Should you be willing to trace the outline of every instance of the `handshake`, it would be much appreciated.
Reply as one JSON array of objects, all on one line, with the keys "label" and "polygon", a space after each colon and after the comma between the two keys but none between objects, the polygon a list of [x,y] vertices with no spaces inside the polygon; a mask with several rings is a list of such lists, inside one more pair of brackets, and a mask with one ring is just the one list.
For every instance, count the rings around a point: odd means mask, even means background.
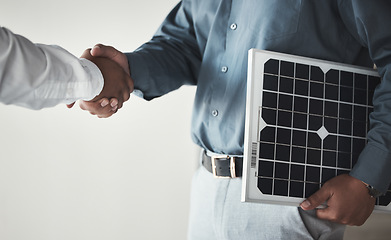
[{"label": "handshake", "polygon": [[[122,107],[124,102],[130,98],[130,93],[134,90],[133,81],[130,76],[130,71],[128,61],[125,55],[121,52],[112,47],[98,44],[91,49],[86,49],[80,57],[92,61],[100,70],[104,79],[104,85],[100,94],[90,101],[80,101],[80,108],[89,112],[94,115],[96,115],[100,118],[106,118],[111,116],[119,110]],[[68,108],[72,108],[75,103],[66,105]]]}]

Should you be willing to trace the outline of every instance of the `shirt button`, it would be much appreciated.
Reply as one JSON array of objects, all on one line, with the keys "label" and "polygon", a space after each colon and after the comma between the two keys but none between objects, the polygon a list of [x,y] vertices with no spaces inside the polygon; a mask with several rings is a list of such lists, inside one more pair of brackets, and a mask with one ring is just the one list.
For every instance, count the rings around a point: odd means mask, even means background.
[{"label": "shirt button", "polygon": [[228,67],[227,66],[223,66],[221,69],[221,72],[226,73],[228,71]]},{"label": "shirt button", "polygon": [[230,26],[231,31],[232,30],[236,30],[237,28],[237,24],[236,23],[232,23]]},{"label": "shirt button", "polygon": [[212,112],[212,116],[217,117],[218,115],[218,111],[217,110],[213,110]]}]

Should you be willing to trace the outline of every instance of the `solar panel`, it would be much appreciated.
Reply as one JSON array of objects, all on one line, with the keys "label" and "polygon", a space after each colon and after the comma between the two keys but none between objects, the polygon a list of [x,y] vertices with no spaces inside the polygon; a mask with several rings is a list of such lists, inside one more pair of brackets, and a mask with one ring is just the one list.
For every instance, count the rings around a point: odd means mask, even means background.
[{"label": "solar panel", "polygon": [[[338,175],[350,172],[366,144],[366,137],[369,127],[368,115],[373,111],[372,101],[374,90],[381,80],[376,71],[355,66],[272,52],[252,49],[249,53],[249,64],[246,114],[243,193],[242,201],[272,203],[297,206],[306,198],[313,194],[328,180]],[[377,199],[375,210],[391,211],[391,187],[386,195]]]}]

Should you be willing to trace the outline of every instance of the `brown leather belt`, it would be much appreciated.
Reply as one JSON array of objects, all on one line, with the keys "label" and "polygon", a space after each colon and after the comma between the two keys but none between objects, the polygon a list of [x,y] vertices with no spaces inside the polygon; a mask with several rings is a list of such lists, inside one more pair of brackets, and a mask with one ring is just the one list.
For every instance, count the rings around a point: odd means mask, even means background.
[{"label": "brown leather belt", "polygon": [[243,164],[243,158],[241,157],[231,157],[226,155],[208,156],[204,151],[202,158],[202,165],[217,178],[233,178],[240,177],[242,176]]}]

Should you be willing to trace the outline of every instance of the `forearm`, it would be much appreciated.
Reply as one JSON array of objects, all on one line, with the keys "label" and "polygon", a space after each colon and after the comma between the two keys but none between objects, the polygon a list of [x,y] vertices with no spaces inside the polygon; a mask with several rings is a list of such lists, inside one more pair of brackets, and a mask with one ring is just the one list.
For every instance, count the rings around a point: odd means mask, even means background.
[{"label": "forearm", "polygon": [[193,60],[186,60],[183,56],[170,51],[166,49],[167,50],[144,50],[133,53],[127,53],[126,55],[128,59],[132,78],[133,78],[135,85],[135,89],[142,93],[142,97],[148,100],[161,96],[169,92],[177,89],[183,85],[195,85],[198,68],[198,62],[185,62]]},{"label": "forearm", "polygon": [[189,9],[189,2],[184,1],[176,6],[167,17],[151,41],[143,45],[133,53],[126,53],[129,62],[131,75],[135,84],[135,89],[141,91],[144,98],[148,100],[160,96],[178,88],[183,85],[192,85],[196,84],[198,74],[202,59],[201,55],[194,32],[192,18]]},{"label": "forearm", "polygon": [[70,103],[80,99],[90,100],[102,90],[103,84],[103,78],[98,68],[91,61],[79,59],[60,47],[38,44],[34,44],[24,37],[14,34],[5,28],[0,28],[0,102],[7,104],[13,104],[35,109],[53,106],[60,103]]},{"label": "forearm", "polygon": [[368,133],[368,144],[360,156],[358,161],[351,173],[351,175],[373,186],[377,189],[383,192],[387,190],[391,180],[391,156],[390,152],[391,140],[391,61],[391,31],[384,27],[391,19],[389,13],[391,9],[388,1],[378,0],[370,3],[364,0],[340,0],[340,6],[341,16],[352,35],[364,47],[368,49],[373,62],[375,63],[382,80],[375,90],[373,101],[374,109],[370,116],[370,130]]}]

